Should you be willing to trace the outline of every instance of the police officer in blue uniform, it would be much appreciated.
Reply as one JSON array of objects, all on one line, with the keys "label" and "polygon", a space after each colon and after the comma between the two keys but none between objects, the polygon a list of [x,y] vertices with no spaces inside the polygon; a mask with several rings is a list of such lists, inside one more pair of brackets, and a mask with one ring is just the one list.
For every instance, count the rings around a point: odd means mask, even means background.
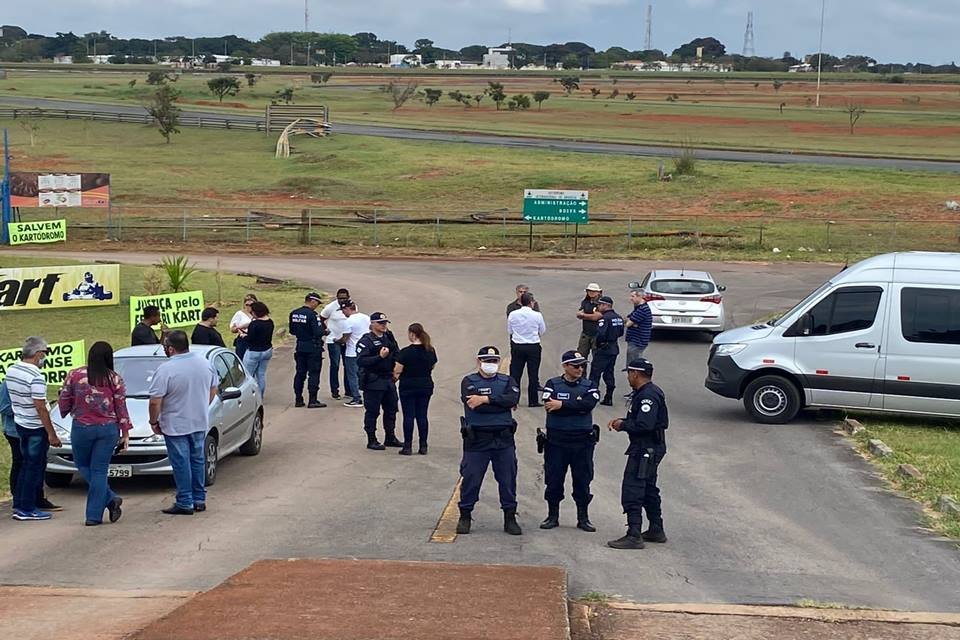
[{"label": "police officer in blue uniform", "polygon": [[[652,382],[653,363],[640,357],[630,362],[627,368],[629,383],[633,390],[629,409],[625,418],[612,420],[608,426],[612,431],[627,432],[631,444],[626,452],[628,458],[623,477],[621,495],[622,506],[627,518],[627,534],[619,539],[608,542],[608,546],[617,549],[644,549],[644,541],[662,543],[667,541],[663,525],[660,492],[657,483],[659,465],[666,453],[665,431],[668,427],[668,412],[663,391]],[[649,529],[641,534],[643,509],[649,521]]]},{"label": "police officer in blue uniform", "polygon": [[613,300],[608,296],[603,296],[598,299],[597,311],[602,314],[597,327],[596,345],[589,377],[597,387],[602,376],[606,388],[604,397],[600,404],[606,406],[612,406],[615,386],[615,371],[616,361],[620,351],[619,340],[624,334],[624,322],[622,317],[613,310]]},{"label": "police officer in blue uniform", "polygon": [[587,360],[578,351],[567,351],[562,356],[563,375],[550,379],[544,387],[542,398],[546,411],[546,434],[538,430],[538,450],[542,450],[544,456],[545,498],[548,504],[548,516],[540,525],[541,530],[559,527],[559,507],[563,498],[567,468],[570,468],[573,485],[573,498],[577,506],[577,528],[589,532],[597,531],[589,519],[588,506],[592,498],[590,487],[594,473],[594,449],[599,437],[599,428],[593,428],[592,411],[600,399],[596,385],[584,375]]},{"label": "police officer in blue uniform", "polygon": [[[319,382],[323,359],[323,337],[326,332],[322,320],[315,310],[322,301],[318,293],[310,293],[306,295],[304,305],[292,311],[289,316],[289,333],[296,337],[295,358],[296,370],[293,383],[296,407],[322,408],[327,406],[318,400]],[[303,390],[306,381],[309,397],[309,404],[304,403]]]},{"label": "police officer in blue uniform", "polygon": [[522,531],[516,519],[517,499],[517,460],[514,436],[517,425],[511,414],[520,399],[519,385],[509,376],[499,372],[501,357],[497,347],[488,346],[478,350],[478,371],[463,378],[461,385],[461,400],[464,405],[464,416],[461,420],[461,433],[463,437],[463,456],[460,467],[462,479],[459,507],[460,517],[457,526],[457,534],[470,534],[473,508],[478,500],[483,479],[491,462],[495,478],[498,483],[500,502],[504,515],[504,532],[513,535],[521,535]]},{"label": "police officer in blue uniform", "polygon": [[[390,321],[384,313],[376,312],[370,315],[370,332],[364,335],[357,344],[357,364],[359,368],[359,387],[363,391],[364,417],[364,428],[368,439],[367,448],[373,450],[383,450],[387,447],[403,447],[395,434],[397,416],[399,403],[394,370],[399,352],[399,347],[392,333],[386,328]],[[376,425],[382,409],[385,440],[381,445],[376,436]]]}]

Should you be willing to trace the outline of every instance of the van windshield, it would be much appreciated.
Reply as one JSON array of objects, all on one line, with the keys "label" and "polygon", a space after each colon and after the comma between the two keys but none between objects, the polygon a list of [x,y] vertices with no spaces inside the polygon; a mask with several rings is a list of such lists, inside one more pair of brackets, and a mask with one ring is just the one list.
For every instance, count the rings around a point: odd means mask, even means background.
[{"label": "van windshield", "polygon": [[832,282],[827,281],[807,296],[800,302],[788,311],[781,315],[767,322],[768,325],[773,326],[778,326],[782,323],[783,319],[792,315],[797,310],[804,307],[810,302],[818,297],[826,290],[832,287]]}]

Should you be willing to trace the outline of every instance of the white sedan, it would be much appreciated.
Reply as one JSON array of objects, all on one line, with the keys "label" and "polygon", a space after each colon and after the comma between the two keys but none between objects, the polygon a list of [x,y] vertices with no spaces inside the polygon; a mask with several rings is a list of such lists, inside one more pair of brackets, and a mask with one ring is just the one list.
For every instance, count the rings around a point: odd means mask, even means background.
[{"label": "white sedan", "polygon": [[[205,440],[206,458],[206,484],[211,485],[216,481],[217,461],[237,451],[245,455],[257,455],[261,450],[263,431],[263,402],[256,381],[248,376],[236,354],[225,348],[203,345],[193,345],[190,352],[198,353],[212,364],[220,380],[219,393],[209,407],[210,429]],[[121,349],[114,354],[114,367],[125,383],[127,394],[127,407],[133,425],[128,450],[113,455],[108,471],[109,477],[121,478],[144,475],[172,475],[163,436],[154,434],[149,425],[147,392],[154,373],[167,358],[159,346],[137,346]],[[54,402],[50,409],[51,418],[63,446],[49,449],[45,483],[53,487],[68,487],[76,471],[70,441],[72,418],[61,416],[58,408]]]},{"label": "white sedan", "polygon": [[650,272],[641,282],[630,282],[630,288],[639,291],[649,306],[653,316],[653,328],[660,330],[706,331],[714,334],[722,332],[725,328],[726,320],[722,297],[725,287],[717,284],[709,273],[701,271],[671,270],[659,270]]}]

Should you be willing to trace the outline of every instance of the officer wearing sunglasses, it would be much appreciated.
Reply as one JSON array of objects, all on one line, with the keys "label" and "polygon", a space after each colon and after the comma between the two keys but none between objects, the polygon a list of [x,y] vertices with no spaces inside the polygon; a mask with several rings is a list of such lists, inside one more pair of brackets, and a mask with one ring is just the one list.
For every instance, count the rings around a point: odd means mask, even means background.
[{"label": "officer wearing sunglasses", "polygon": [[584,375],[587,360],[578,351],[567,351],[562,355],[563,374],[548,381],[543,390],[542,398],[546,411],[546,435],[538,429],[538,448],[544,453],[545,499],[548,504],[548,516],[540,525],[541,530],[559,527],[559,507],[563,497],[567,468],[571,471],[573,486],[573,499],[577,506],[577,528],[589,532],[597,531],[589,519],[588,506],[592,498],[590,487],[594,473],[594,449],[599,437],[599,428],[594,427],[591,413],[601,398],[596,383]]}]

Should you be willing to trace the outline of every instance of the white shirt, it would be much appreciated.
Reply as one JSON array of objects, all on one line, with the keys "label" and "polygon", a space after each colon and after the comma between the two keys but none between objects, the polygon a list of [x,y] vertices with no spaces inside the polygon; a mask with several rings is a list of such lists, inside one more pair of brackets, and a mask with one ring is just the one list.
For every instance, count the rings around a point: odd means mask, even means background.
[{"label": "white shirt", "polygon": [[344,334],[349,333],[350,335],[346,344],[345,357],[357,357],[357,353],[356,348],[359,341],[363,336],[370,332],[370,316],[359,312],[351,315],[346,321],[343,332]]},{"label": "white shirt", "polygon": [[321,310],[320,315],[325,321],[328,332],[329,332],[325,338],[325,343],[330,344],[339,340],[345,332],[348,320],[340,308],[340,301],[335,299]]},{"label": "white shirt", "polygon": [[542,314],[529,307],[523,307],[510,313],[507,320],[507,329],[512,342],[516,344],[540,344],[540,338],[546,331],[546,326]]},{"label": "white shirt", "polygon": [[19,361],[9,367],[5,377],[16,424],[20,427],[26,429],[39,429],[44,428],[33,400],[41,400],[46,401],[46,383],[44,375],[37,366],[23,361]]},{"label": "white shirt", "polygon": [[240,330],[238,335],[242,336],[246,336],[246,330],[252,319],[251,317],[242,310],[238,310],[231,319],[230,326],[231,330],[235,328]]}]

